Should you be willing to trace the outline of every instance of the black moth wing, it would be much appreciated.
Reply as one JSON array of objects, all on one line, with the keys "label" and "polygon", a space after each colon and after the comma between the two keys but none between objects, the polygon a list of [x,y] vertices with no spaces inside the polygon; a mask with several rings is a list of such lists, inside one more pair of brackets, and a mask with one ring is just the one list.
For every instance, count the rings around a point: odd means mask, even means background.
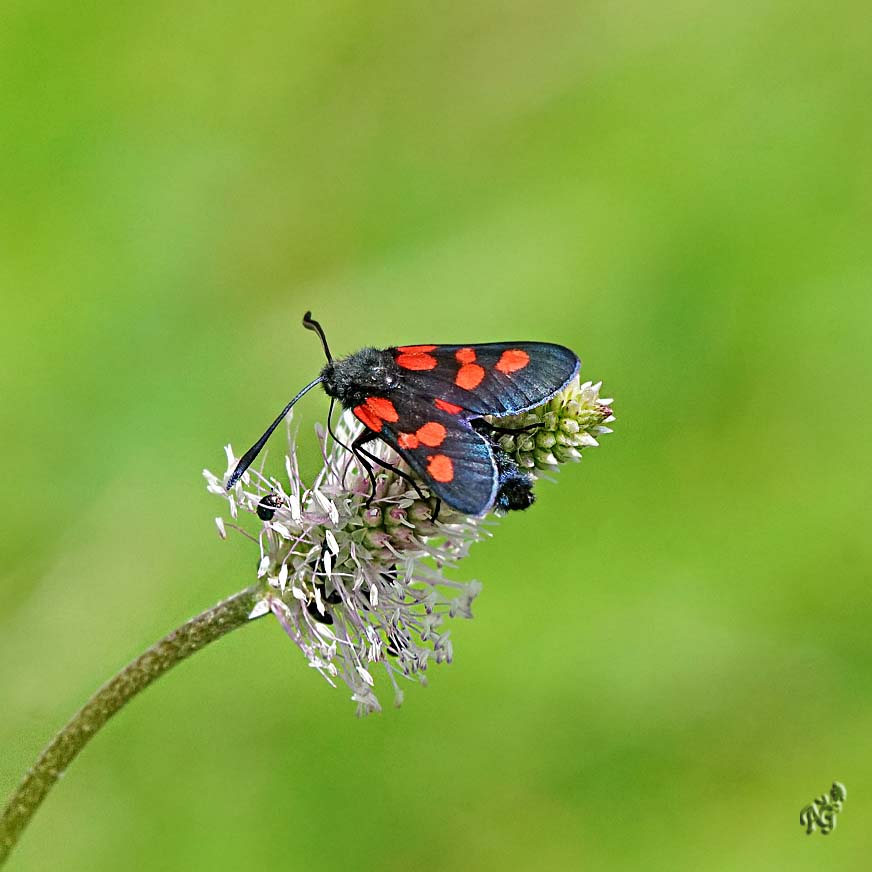
[{"label": "black moth wing", "polygon": [[[540,405],[562,390],[579,372],[580,362],[576,354],[566,347],[551,343],[529,342],[502,342],[467,345],[412,346],[428,351],[405,351],[405,347],[389,349],[400,369],[405,389],[420,397],[461,407],[461,416],[470,417],[483,415],[502,416],[518,413]],[[436,360],[435,367],[424,369],[421,362],[429,358]],[[512,369],[513,363],[527,356],[527,363],[516,369]],[[474,369],[466,371],[466,378],[461,372],[462,368],[471,364],[484,372]]]},{"label": "black moth wing", "polygon": [[498,472],[492,449],[485,437],[473,429],[465,419],[441,410],[413,395],[404,392],[391,394],[398,416],[397,422],[385,422],[378,436],[387,442],[445,504],[463,514],[477,516],[486,513],[493,504],[498,489]]}]

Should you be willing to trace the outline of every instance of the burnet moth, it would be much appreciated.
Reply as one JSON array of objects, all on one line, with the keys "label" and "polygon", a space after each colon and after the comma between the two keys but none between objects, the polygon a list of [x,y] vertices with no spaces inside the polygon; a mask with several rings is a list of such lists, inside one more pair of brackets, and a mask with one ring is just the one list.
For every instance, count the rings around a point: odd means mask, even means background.
[{"label": "burnet moth", "polygon": [[[411,345],[379,349],[368,347],[339,360],[332,358],[323,329],[308,311],[302,320],[305,327],[319,333],[327,360],[318,377],[302,389],[239,461],[226,486],[228,490],[239,480],[294,404],[319,383],[331,399],[330,414],[336,400],[365,426],[349,447],[374,483],[370,462],[390,466],[364,447],[377,437],[393,448],[436,498],[462,514],[480,516],[494,509],[502,511],[527,508],[533,501],[532,480],[498,445],[499,428],[484,419],[517,414],[541,405],[561,391],[577,374],[581,365],[576,354],[562,345],[534,342],[507,342],[465,345]],[[417,487],[417,483],[403,471],[391,467]]]}]

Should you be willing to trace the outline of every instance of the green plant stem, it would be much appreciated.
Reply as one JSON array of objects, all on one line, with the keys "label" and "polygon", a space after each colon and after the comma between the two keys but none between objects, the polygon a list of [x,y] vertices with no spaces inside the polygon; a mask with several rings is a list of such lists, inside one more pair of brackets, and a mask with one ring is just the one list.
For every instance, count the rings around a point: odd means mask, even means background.
[{"label": "green plant stem", "polygon": [[256,585],[239,592],[190,620],[166,636],[126,666],[98,690],[54,738],[42,753],[11,796],[0,817],[0,867],[4,864],[22,833],[50,790],[79,752],[107,721],[129,701],[172,667],[215,640],[248,623],[248,616],[258,598],[260,588]]}]

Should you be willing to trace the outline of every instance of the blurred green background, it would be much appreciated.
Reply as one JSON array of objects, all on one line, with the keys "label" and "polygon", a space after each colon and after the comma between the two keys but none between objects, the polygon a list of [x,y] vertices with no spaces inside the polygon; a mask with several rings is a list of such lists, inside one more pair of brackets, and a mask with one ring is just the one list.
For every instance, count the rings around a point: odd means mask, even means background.
[{"label": "blurred green background", "polygon": [[[43,744],[99,683],[171,627],[251,581],[252,551],[240,537],[219,542],[200,469],[223,470],[225,442],[243,449],[321,364],[319,343],[298,322],[311,307],[339,353],[370,344],[538,339],[570,344],[616,403],[616,433],[540,491],[534,511],[506,519],[462,568],[485,583],[474,622],[454,623],[455,664],[433,670],[430,688],[408,687],[405,707],[358,722],[345,690],[331,691],[272,622],[259,622],[198,655],[131,704],[77,760],[24,837],[9,870],[516,870],[866,869],[872,849],[872,663],[869,536],[872,285],[872,18],[862,3],[318,3],[62,4],[9,1],[0,22],[0,377],[6,498],[0,510],[0,794],[7,795]],[[834,835],[805,837],[797,813],[836,778],[848,785],[848,801]],[[303,436],[327,408],[314,394],[299,409]]]}]

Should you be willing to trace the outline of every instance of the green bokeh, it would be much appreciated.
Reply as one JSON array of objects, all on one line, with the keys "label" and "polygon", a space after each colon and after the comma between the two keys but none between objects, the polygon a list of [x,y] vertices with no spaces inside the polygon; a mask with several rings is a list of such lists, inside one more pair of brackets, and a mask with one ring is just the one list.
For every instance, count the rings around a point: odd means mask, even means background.
[{"label": "green bokeh", "polygon": [[[298,324],[308,307],[324,322],[337,352],[378,344],[534,338],[570,344],[616,402],[616,433],[549,484],[531,513],[506,519],[463,567],[485,583],[475,621],[454,624],[455,664],[433,670],[430,688],[409,687],[404,708],[358,722],[344,690],[331,691],[271,622],[261,622],[203,652],[131,704],[78,759],[27,832],[9,870],[603,870],[866,869],[872,850],[872,697],[870,475],[872,279],[872,18],[865,3],[578,3],[56,4],[10,0],[0,22],[0,428],[7,493],[0,520],[0,794],[5,795],[50,735],[103,679],[173,625],[249,582],[253,556],[242,540],[219,542],[199,470],[223,468],[223,443],[242,448],[321,364],[318,342]],[[797,814],[836,778],[848,785],[848,800],[834,835],[805,837]],[[327,408],[321,396],[300,408],[304,434]]]}]

